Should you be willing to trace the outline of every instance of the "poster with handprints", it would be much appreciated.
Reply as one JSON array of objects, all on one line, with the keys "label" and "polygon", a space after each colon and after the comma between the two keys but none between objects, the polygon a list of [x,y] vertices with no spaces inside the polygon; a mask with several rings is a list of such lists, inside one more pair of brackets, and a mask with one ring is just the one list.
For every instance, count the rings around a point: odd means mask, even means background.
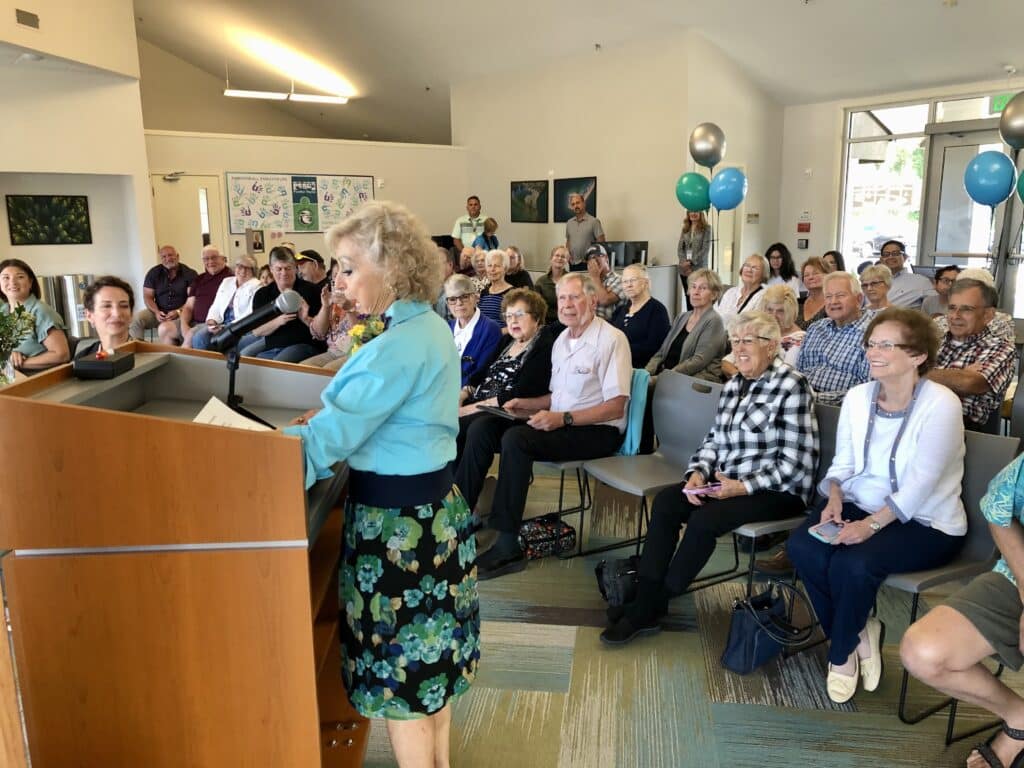
[{"label": "poster with handprints", "polygon": [[373,176],[245,173],[227,172],[229,225],[231,234],[242,234],[248,229],[262,230],[273,229],[289,232],[312,232],[323,231],[348,217],[357,207],[373,198]]}]

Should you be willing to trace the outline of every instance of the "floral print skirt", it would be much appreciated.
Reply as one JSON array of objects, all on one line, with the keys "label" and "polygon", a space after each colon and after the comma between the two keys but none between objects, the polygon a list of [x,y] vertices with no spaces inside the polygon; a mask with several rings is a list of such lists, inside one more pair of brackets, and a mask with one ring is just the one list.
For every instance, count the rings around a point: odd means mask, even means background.
[{"label": "floral print skirt", "polygon": [[340,572],[342,671],[352,705],[366,718],[414,719],[438,712],[453,698],[465,692],[474,680],[480,653],[475,538],[470,529],[470,510],[455,486],[441,501],[403,508],[377,507],[350,501],[346,505],[344,549]]}]

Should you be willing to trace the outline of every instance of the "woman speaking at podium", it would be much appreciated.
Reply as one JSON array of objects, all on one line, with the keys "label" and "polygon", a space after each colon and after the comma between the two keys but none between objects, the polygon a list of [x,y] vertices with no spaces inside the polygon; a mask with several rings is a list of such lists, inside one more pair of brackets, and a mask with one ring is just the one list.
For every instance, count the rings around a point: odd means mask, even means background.
[{"label": "woman speaking at podium", "polygon": [[361,315],[383,318],[383,323],[366,322],[360,340],[366,340],[366,329],[384,326],[380,334],[359,346],[322,394],[323,408],[297,420],[285,432],[302,437],[307,487],[329,474],[336,461],[347,460],[350,471],[341,572],[343,677],[353,706],[366,717],[385,718],[399,766],[448,766],[451,700],[466,691],[474,679],[479,657],[479,615],[476,583],[475,540],[469,528],[470,511],[453,482],[450,465],[455,456],[461,369],[448,326],[431,308],[441,286],[442,274],[436,248],[423,226],[406,208],[391,202],[369,202],[327,233],[328,244],[342,266],[339,284]]}]

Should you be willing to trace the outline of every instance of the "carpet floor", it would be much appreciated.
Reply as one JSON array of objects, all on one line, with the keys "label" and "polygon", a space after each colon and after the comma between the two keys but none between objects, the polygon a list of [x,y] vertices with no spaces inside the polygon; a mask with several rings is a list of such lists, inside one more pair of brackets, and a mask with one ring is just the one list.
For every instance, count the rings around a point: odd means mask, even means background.
[{"label": "carpet floor", "polygon": [[[609,649],[599,642],[605,607],[596,587],[593,570],[602,555],[563,560],[552,558],[532,562],[526,571],[481,584],[482,654],[479,676],[468,694],[457,700],[453,710],[452,765],[458,767],[615,768],[790,768],[794,766],[849,768],[871,765],[918,767],[962,766],[976,737],[944,747],[945,715],[940,713],[913,727],[902,724],[895,715],[902,671],[897,648],[909,616],[909,597],[885,587],[879,597],[878,613],[887,626],[884,677],[876,693],[859,693],[848,705],[833,705],[825,691],[825,644],[773,663],[743,678],[720,668],[719,659],[727,636],[732,600],[744,592],[742,578],[676,598],[670,607],[671,630],[637,640],[622,648]],[[586,513],[584,539],[588,546],[629,537],[636,531],[637,501],[602,486],[594,489],[594,508]],[[558,499],[558,475],[538,466],[527,509],[528,518],[554,510]],[[366,765],[375,768],[396,765],[383,725],[373,725]],[[961,707],[957,720],[958,731],[981,725],[991,718],[970,707]],[[917,683],[911,683],[911,710],[939,701],[939,695]],[[720,570],[732,561],[732,543],[724,536],[707,571]],[[1024,691],[1024,675],[1007,673],[1004,677],[1013,688]],[[567,477],[566,505],[576,503],[575,480]],[[632,550],[620,549],[604,557],[625,557]],[[925,597],[933,604],[941,600],[942,593]]]}]

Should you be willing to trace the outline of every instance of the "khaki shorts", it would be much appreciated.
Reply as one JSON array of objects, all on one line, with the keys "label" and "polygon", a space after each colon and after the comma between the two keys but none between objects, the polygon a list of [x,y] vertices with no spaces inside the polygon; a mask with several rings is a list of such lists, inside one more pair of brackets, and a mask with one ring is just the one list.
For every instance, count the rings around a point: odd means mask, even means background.
[{"label": "khaki shorts", "polygon": [[1023,608],[1017,586],[1000,573],[991,571],[976,578],[949,598],[945,604],[963,615],[995,649],[995,659],[1016,672],[1024,665],[1024,657],[1020,649],[1020,621]]}]

